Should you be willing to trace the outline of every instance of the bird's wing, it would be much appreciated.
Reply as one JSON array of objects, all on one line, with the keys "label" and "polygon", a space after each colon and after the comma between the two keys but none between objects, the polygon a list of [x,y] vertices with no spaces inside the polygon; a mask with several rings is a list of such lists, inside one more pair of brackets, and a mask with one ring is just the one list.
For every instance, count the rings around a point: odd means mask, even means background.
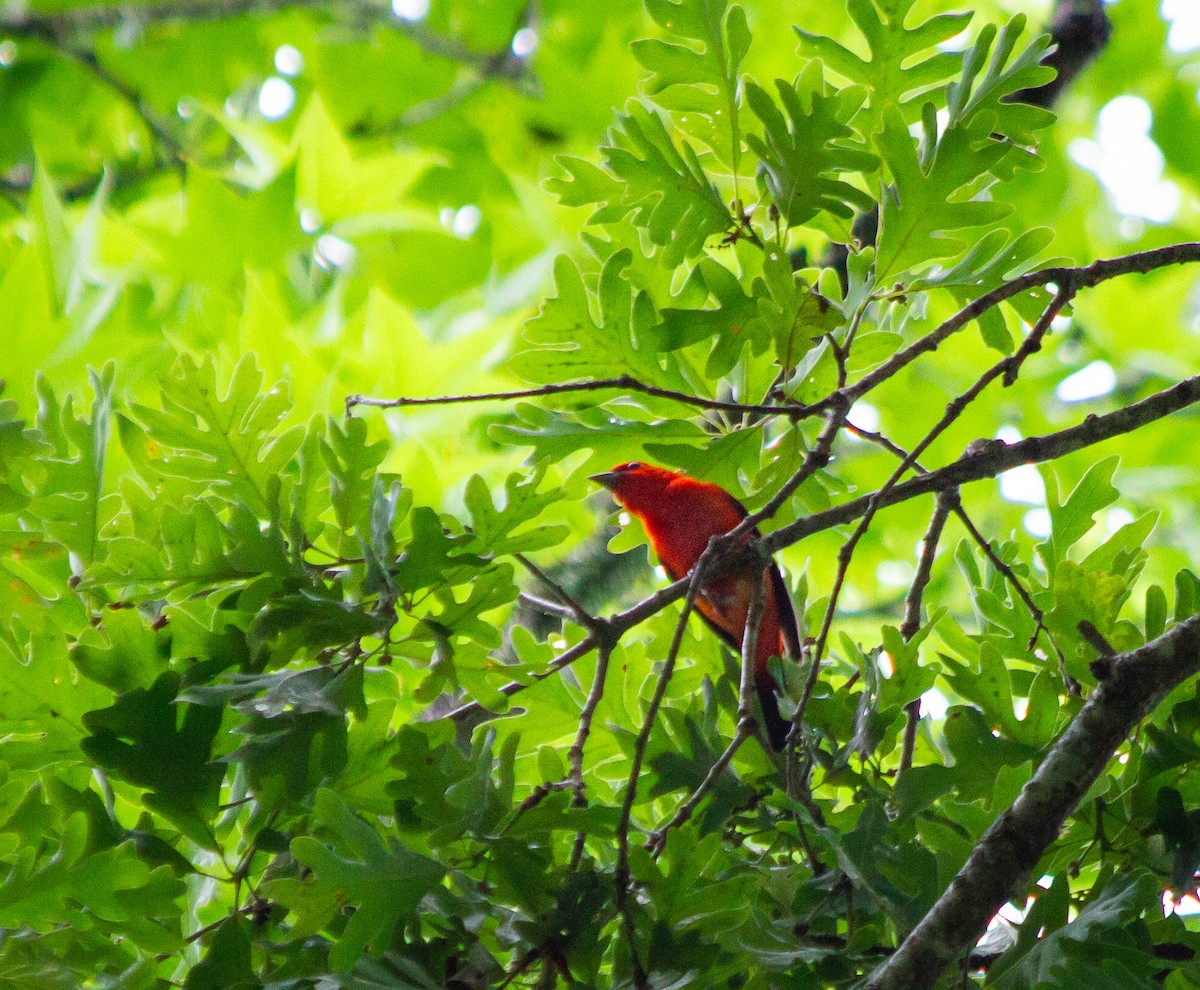
[{"label": "bird's wing", "polygon": [[[767,576],[775,601],[777,618],[787,653],[792,660],[799,660],[803,652],[797,618],[789,590],[779,566],[772,559],[767,568]],[[719,625],[701,610],[697,609],[703,620],[721,639],[735,651],[740,651],[742,646],[739,638]],[[736,498],[729,497],[740,518],[744,518],[750,513]],[[673,582],[679,580],[686,575],[677,573],[674,569],[664,564],[664,568]],[[762,535],[756,527],[752,532],[756,539]]]},{"label": "bird's wing", "polygon": [[[789,590],[781,570],[772,559],[767,569],[771,589],[774,595],[778,622],[788,655],[792,660],[799,660],[802,655],[802,645],[797,618]],[[749,515],[748,511],[737,499],[730,498],[742,519]],[[760,532],[756,526],[752,531],[755,538],[761,538]]]}]

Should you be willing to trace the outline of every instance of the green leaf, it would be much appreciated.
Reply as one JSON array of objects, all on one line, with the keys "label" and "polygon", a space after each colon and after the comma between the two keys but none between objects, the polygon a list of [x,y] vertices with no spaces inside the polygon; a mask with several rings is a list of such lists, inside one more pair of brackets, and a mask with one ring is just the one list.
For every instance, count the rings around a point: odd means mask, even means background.
[{"label": "green leaf", "polygon": [[138,505],[135,522],[143,532],[104,540],[105,560],[87,571],[88,580],[97,584],[124,584],[150,587],[171,598],[183,600],[198,587],[207,589],[225,584],[242,585],[256,581],[265,587],[278,587],[284,578],[296,575],[299,568],[288,555],[289,550],[278,527],[264,526],[250,508],[239,504],[230,509],[227,522],[218,514],[221,503],[216,499],[201,501],[185,499],[181,504],[162,498],[150,501],[141,491],[130,490],[131,501]]},{"label": "green leaf", "polygon": [[162,671],[165,659],[160,650],[160,641],[166,637],[157,636],[138,611],[131,609],[119,609],[107,613],[100,628],[104,638],[97,641],[81,640],[72,652],[71,659],[82,675],[120,694],[138,687],[148,688]]},{"label": "green leaf", "polygon": [[975,198],[970,187],[1009,152],[1009,147],[996,140],[978,147],[962,128],[951,128],[936,139],[938,127],[931,104],[927,104],[923,118],[924,140],[933,150],[921,157],[899,111],[891,107],[883,113],[883,129],[876,137],[877,147],[895,184],[882,193],[876,267],[881,281],[911,270],[918,271],[941,259],[954,258],[966,251],[970,243],[958,234],[961,230],[995,224],[1013,210],[1007,205]]},{"label": "green leaf", "polygon": [[479,475],[474,475],[468,480],[464,501],[472,519],[472,533],[480,552],[495,556],[543,549],[558,544],[568,532],[565,527],[543,525],[533,529],[521,529],[524,525],[537,519],[547,507],[561,500],[563,492],[555,490],[538,493],[544,475],[540,472],[530,479],[514,473],[505,482],[505,502],[500,510],[494,506],[487,485]]},{"label": "green leaf", "polygon": [[1151,585],[1146,589],[1144,610],[1145,620],[1145,633],[1147,641],[1157,638],[1165,631],[1169,612],[1166,594],[1159,585]]},{"label": "green leaf", "polygon": [[[1114,876],[1102,890],[1096,890],[1087,904],[1069,924],[1056,926],[1039,939],[1036,933],[1047,926],[1046,920],[1031,913],[1022,926],[1022,939],[1014,952],[1019,961],[1012,965],[1005,956],[1005,968],[993,982],[999,990],[1036,990],[1038,986],[1076,984],[1111,990],[1123,987],[1148,989],[1157,985],[1154,975],[1155,965],[1144,944],[1136,938],[1134,928],[1145,911],[1162,908],[1156,903],[1161,895],[1153,878],[1143,872]],[[1067,878],[1059,876],[1053,885],[1062,889],[1066,899]],[[1065,920],[1065,901],[1061,917]]]},{"label": "green leaf", "polygon": [[528,347],[517,352],[509,361],[510,370],[531,382],[552,382],[589,378],[610,378],[629,373],[646,383],[675,388],[684,384],[670,359],[663,363],[648,332],[653,323],[653,311],[645,312],[640,297],[636,299],[629,281],[622,274],[633,258],[628,250],[617,251],[606,261],[600,275],[597,296],[600,307],[599,323],[593,319],[587,291],[577,265],[564,255],[555,261],[556,296],[547,300],[539,313],[524,326],[522,337]]},{"label": "green leaf", "polygon": [[[1053,78],[1053,69],[1041,63],[1051,42],[1049,36],[1044,35],[1034,40],[1015,58],[1010,58],[1026,23],[1025,15],[1019,14],[1012,17],[998,32],[994,25],[984,25],[972,47],[964,56],[962,75],[947,87],[946,96],[950,127],[966,124],[974,129],[980,138],[984,137],[983,130],[987,127],[988,135],[1002,133],[1016,144],[1030,147],[1036,144],[1035,131],[1051,124],[1055,117],[1049,110],[1023,102],[1004,99],[1021,90],[1040,87]],[[990,49],[991,59],[982,77],[978,74],[987,60]]]},{"label": "green leaf", "polygon": [[865,60],[831,38],[795,28],[801,40],[801,54],[821,60],[837,73],[866,87],[870,95],[870,106],[877,118],[887,106],[897,106],[903,109],[905,122],[916,119],[921,98],[958,71],[962,53],[934,50],[965,29],[972,17],[970,13],[940,14],[908,28],[905,24],[916,0],[847,0],[847,11],[868,44],[869,55]]},{"label": "green leaf", "polygon": [[370,502],[376,471],[387,455],[387,444],[381,441],[367,443],[367,424],[363,419],[353,418],[340,423],[331,418],[328,423],[328,431],[319,441],[321,458],[328,472],[331,500],[340,531],[345,534],[361,524]]},{"label": "green leaf", "polygon": [[1114,455],[1093,464],[1063,502],[1059,503],[1057,481],[1048,468],[1042,471],[1047,490],[1047,506],[1051,519],[1051,538],[1039,547],[1052,573],[1055,567],[1066,558],[1067,551],[1083,537],[1094,525],[1094,514],[1117,499],[1118,493],[1112,484],[1112,478],[1119,464],[1119,457]]},{"label": "green leaf", "polygon": [[257,990],[263,986],[255,974],[252,964],[251,945],[245,922],[240,916],[235,914],[221,922],[214,931],[203,959],[190,969],[183,985],[183,990]]},{"label": "green leaf", "polygon": [[217,384],[215,368],[211,361],[198,362],[186,355],[180,357],[173,374],[162,379],[163,410],[141,405],[133,406],[134,416],[156,446],[149,460],[155,470],[164,477],[204,483],[209,491],[235,505],[247,507],[261,519],[275,519],[279,510],[279,476],[303,442],[304,430],[299,426],[280,432],[278,428],[292,406],[284,385],[263,389],[264,377],[251,354],[238,362],[224,395]]},{"label": "green leaf", "polygon": [[28,510],[45,532],[77,555],[83,564],[90,563],[98,554],[100,507],[109,434],[115,367],[110,361],[101,372],[90,375],[94,397],[89,420],[76,416],[71,395],[60,404],[46,378],[38,378],[38,429],[53,448],[53,454],[42,462],[45,475]]},{"label": "green leaf", "polygon": [[452,532],[444,526],[437,513],[429,506],[419,506],[410,513],[411,538],[402,551],[392,571],[393,579],[402,590],[409,593],[444,583],[453,583],[464,579],[485,561],[470,551],[474,543],[469,535]]},{"label": "green leaf", "polygon": [[299,915],[293,938],[321,930],[333,917],[342,903],[355,909],[330,954],[330,964],[336,971],[347,972],[367,949],[378,955],[390,947],[396,923],[413,911],[424,896],[437,887],[446,870],[440,864],[408,850],[393,838],[385,841],[374,828],[357,816],[333,790],[321,790],[316,794],[315,809],[320,820],[332,839],[331,847],[310,836],[297,837],[291,843],[292,856],[312,871],[312,878],[305,882],[280,880],[268,883],[268,895]]},{"label": "green leaf", "polygon": [[741,151],[738,84],[740,66],[750,48],[751,36],[742,6],[722,0],[683,0],[646,0],[646,11],[674,41],[643,39],[631,43],[632,54],[652,73],[644,89],[660,106],[676,111],[675,124],[710,148],[736,175]]},{"label": "green leaf", "polygon": [[866,95],[864,89],[850,88],[829,93],[821,73],[820,63],[813,61],[792,86],[780,79],[775,82],[782,114],[767,92],[751,81],[746,83],[746,98],[764,126],[764,140],[750,134],[746,140],[759,159],[759,171],[771,199],[789,224],[801,227],[825,212],[846,219],[873,206],[871,197],[838,175],[842,173],[866,174],[875,170],[880,162],[849,125]]},{"label": "green leaf", "polygon": [[671,269],[702,252],[708,237],[726,234],[734,221],[722,197],[688,141],[675,142],[664,119],[636,103],[631,105],[627,114],[619,114],[610,135],[612,144],[604,149],[604,167],[615,182],[606,182],[593,166],[568,157],[558,159],[569,178],[548,180],[547,188],[569,206],[600,204],[588,219],[589,224],[617,225],[632,213],[632,223],[645,230],[651,244],[657,246],[660,263]]},{"label": "green leaf", "polygon": [[533,461],[540,464],[545,461],[558,462],[582,449],[592,451],[582,470],[589,471],[607,470],[615,463],[631,459],[631,454],[647,443],[677,442],[699,444],[705,437],[704,430],[691,420],[671,419],[653,423],[617,417],[601,408],[585,409],[573,414],[557,413],[532,404],[522,404],[515,409],[519,418],[516,424],[501,424],[492,428],[492,435],[500,443],[534,448]]},{"label": "green leaf", "polygon": [[221,709],[186,704],[181,721],[177,717],[176,703],[181,677],[171,670],[161,674],[150,688],[136,688],[118,697],[112,706],[85,714],[83,722],[90,735],[81,742],[84,752],[97,764],[148,792],[143,801],[172,821],[195,841],[208,848],[212,841],[206,824],[215,811],[226,768],[211,761],[212,747],[221,723]]},{"label": "green leaf", "polygon": [[[0,399],[0,513],[14,512],[22,507],[29,501],[30,495],[23,474],[32,468],[35,454],[43,450],[43,442],[40,431],[27,427],[25,420],[20,417],[17,404],[9,399]],[[0,384],[0,394],[4,390]]]}]

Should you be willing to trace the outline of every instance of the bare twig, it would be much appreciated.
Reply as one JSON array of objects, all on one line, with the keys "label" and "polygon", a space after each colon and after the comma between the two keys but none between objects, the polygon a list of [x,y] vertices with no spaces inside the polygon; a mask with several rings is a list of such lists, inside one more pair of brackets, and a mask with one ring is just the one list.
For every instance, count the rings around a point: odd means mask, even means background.
[{"label": "bare twig", "polygon": [[503,831],[508,828],[524,814],[534,809],[546,799],[550,794],[557,793],[572,788],[572,783],[568,780],[558,780],[537,785],[533,790],[500,826],[498,831]]},{"label": "bare twig", "polygon": [[1081,620],[1077,625],[1078,630],[1083,638],[1094,648],[1101,659],[1110,659],[1116,655],[1116,651],[1095,625],[1088,620]]},{"label": "bare twig", "polygon": [[[910,641],[920,629],[923,594],[931,577],[933,564],[936,558],[939,541],[952,508],[957,502],[956,494],[940,493],[923,540],[917,568],[906,597],[904,618],[900,630],[905,641]],[[906,722],[897,779],[911,767],[920,717],[920,698],[915,698],[906,705]]]},{"label": "bare twig", "polygon": [[545,385],[531,388],[498,392],[419,398],[374,398],[358,394],[346,396],[345,403],[347,415],[358,405],[382,408],[403,408],[417,406],[457,404],[492,401],[504,401],[564,394],[600,391],[630,391],[675,401],[700,408],[739,414],[754,413],[785,416],[792,419],[804,419],[821,410],[811,406],[768,404],[748,404],[704,398],[646,383],[630,375],[621,375],[611,378]]},{"label": "bare twig", "polygon": [[110,89],[134,111],[157,141],[164,153],[165,162],[175,168],[183,165],[183,149],[177,137],[157,111],[148,104],[138,92],[103,65],[93,50],[64,44],[54,44],[55,51],[72,59]]},{"label": "bare twig", "polygon": [[668,822],[650,835],[646,847],[655,858],[663,851],[669,831],[687,821],[701,801],[711,790],[738,750],[754,731],[756,724],[753,714],[754,680],[754,659],[765,602],[765,579],[757,582],[748,608],[741,652],[741,669],[736,727],[734,736],[722,754],[714,763],[699,787],[677,810]]},{"label": "bare twig", "polygon": [[[1125,274],[1146,273],[1171,265],[1200,262],[1200,243],[1190,242],[1096,261],[1084,267],[1050,267],[1015,278],[974,300],[925,336],[900,351],[854,384],[837,390],[819,401],[805,405],[739,403],[708,399],[644,383],[630,375],[501,392],[421,398],[374,398],[356,394],[345,397],[347,416],[355,406],[364,405],[386,408],[508,400],[568,393],[613,390],[634,391],[704,408],[737,414],[754,413],[800,420],[850,404],[892,377],[918,357],[936,350],[945,340],[1000,303],[1022,293],[1049,285],[1069,286],[1073,293]],[[1026,355],[1009,357],[1002,372],[1017,368]]]},{"label": "bare twig", "polygon": [[[570,776],[574,793],[574,804],[578,807],[585,807],[587,802],[583,777],[583,764],[584,748],[591,729],[596,710],[603,696],[611,650],[608,645],[601,645],[598,651],[597,663],[592,685],[582,710],[575,740],[569,752]],[[575,837],[570,863],[571,869],[576,869],[581,861],[586,839],[585,833],[581,830]]]},{"label": "bare twig", "polygon": [[526,951],[513,962],[501,980],[496,986],[496,990],[503,990],[524,973],[540,958],[544,950],[542,945],[537,945]]},{"label": "bare twig", "polygon": [[1033,600],[1032,595],[1008,564],[1000,557],[998,552],[980,532],[960,504],[955,509],[955,514],[971,536],[980,547],[991,564],[1005,579],[1014,590],[1036,622],[1034,633],[1026,648],[1032,649],[1040,632],[1044,633],[1047,640],[1058,656],[1060,671],[1065,672],[1066,660],[1062,650],[1045,625],[1045,613]]},{"label": "bare twig", "polygon": [[535,576],[568,611],[577,623],[590,631],[595,632],[601,628],[603,624],[598,618],[592,615],[577,602],[560,584],[552,579],[539,567],[521,553],[515,553],[514,558]]},{"label": "bare twig", "polygon": [[897,353],[846,390],[852,400],[856,400],[889,379],[919,356],[936,350],[945,340],[1000,303],[1030,290],[1053,284],[1058,286],[1071,285],[1077,290],[1094,286],[1121,275],[1148,272],[1175,264],[1200,262],[1200,243],[1188,242],[1093,262],[1083,267],[1054,266],[1014,278],[974,300],[928,334]]},{"label": "bare twig", "polygon": [[[1035,629],[1026,648],[1032,650],[1039,634],[1044,634],[1048,643],[1058,656],[1060,671],[1065,671],[1065,655],[1045,624],[1045,613],[1034,601],[1031,593],[1012,568],[1004,561],[988,539],[982,534],[961,504],[961,499],[955,495],[953,502],[953,512],[993,566],[1007,582],[1035,620]],[[888,450],[903,461],[909,457],[909,452],[880,434],[847,424],[847,428],[859,436]],[[928,473],[919,460],[913,459],[911,464],[922,473]]]},{"label": "bare twig", "polygon": [[718,558],[728,554],[763,521],[770,519],[815,472],[829,463],[832,453],[832,447],[849,411],[849,402],[843,399],[834,402],[826,417],[826,424],[813,447],[807,454],[800,466],[761,509],[749,514],[732,530],[720,537],[706,552]]},{"label": "bare twig", "polygon": [[776,530],[762,539],[762,553],[772,554],[808,536],[861,518],[873,502],[878,510],[923,495],[961,486],[969,482],[991,478],[1018,466],[1049,461],[1131,432],[1200,402],[1200,378],[1198,374],[1137,402],[1103,415],[1090,415],[1074,427],[1008,444],[1000,439],[976,445],[971,451],[950,464],[896,485],[807,516]]},{"label": "bare twig", "polygon": [[[525,689],[530,685],[558,673],[582,657],[587,655],[601,643],[601,637],[590,634],[583,639],[556,657],[546,670],[529,673],[529,683],[511,681],[500,688],[499,693],[504,696],[510,697]],[[446,717],[459,721],[469,721],[474,718],[487,717],[488,713],[478,702],[470,702],[449,712]],[[672,596],[648,614],[653,614],[674,599]]]},{"label": "bare twig", "polygon": [[949,403],[944,414],[897,467],[881,488],[869,497],[867,507],[850,537],[841,547],[838,554],[838,567],[812,655],[812,662],[797,709],[793,716],[793,736],[802,721],[816,684],[836,609],[855,549],[867,531],[881,504],[880,499],[897,486],[907,470],[915,464],[917,459],[963,412],[966,408],[993,381],[1003,375],[1006,382],[1014,381],[1024,361],[1041,348],[1042,339],[1049,330],[1053,319],[1076,293],[1074,283],[1068,279],[1058,286],[1054,296],[1017,352],[995,364],[982,374],[972,386]]},{"label": "bare twig", "polygon": [[558,602],[552,601],[539,597],[527,592],[519,592],[518,597],[519,601],[549,615],[569,621],[576,621],[576,614],[572,609]]}]

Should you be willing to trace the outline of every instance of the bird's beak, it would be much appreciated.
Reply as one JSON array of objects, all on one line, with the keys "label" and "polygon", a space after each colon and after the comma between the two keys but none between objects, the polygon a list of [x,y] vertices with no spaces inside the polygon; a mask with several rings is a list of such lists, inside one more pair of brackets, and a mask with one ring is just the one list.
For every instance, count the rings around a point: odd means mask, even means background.
[{"label": "bird's beak", "polygon": [[614,471],[608,471],[589,476],[589,479],[610,490],[613,490],[616,483],[620,476],[620,472]]}]

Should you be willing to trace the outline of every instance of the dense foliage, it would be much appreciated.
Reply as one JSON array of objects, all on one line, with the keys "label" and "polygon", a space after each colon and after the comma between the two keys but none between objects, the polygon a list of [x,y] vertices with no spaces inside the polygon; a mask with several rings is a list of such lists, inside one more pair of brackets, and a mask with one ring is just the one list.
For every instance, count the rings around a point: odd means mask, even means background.
[{"label": "dense foliage", "polygon": [[[850,987],[874,972],[933,907],[995,818],[1015,801],[1120,658],[1200,613],[1193,393],[1169,388],[1197,371],[1197,267],[1196,235],[1200,184],[1196,55],[1167,48],[1167,26],[1150,0],[1114,3],[1112,41],[1050,111],[1011,97],[1048,82],[1042,5],[983,0],[973,16],[933,0],[570,2],[183,0],[175,4],[11,5],[0,11],[0,308],[4,313],[0,447],[0,985],[27,988],[333,988],[533,986]],[[1086,792],[1033,870],[1000,875],[1004,915],[975,958],[972,922],[923,980],[1016,987],[1200,987],[1200,925],[1186,910],[1200,863],[1200,695],[1183,674],[1133,733],[1076,774]],[[641,458],[719,482],[746,502],[788,573],[807,649],[775,667],[797,727],[788,754],[771,755],[738,719],[739,660],[681,608],[686,581],[662,594],[636,525],[620,529],[587,474]],[[524,391],[525,395],[381,409],[373,400]],[[1144,169],[1112,179],[1122,141]]]}]

